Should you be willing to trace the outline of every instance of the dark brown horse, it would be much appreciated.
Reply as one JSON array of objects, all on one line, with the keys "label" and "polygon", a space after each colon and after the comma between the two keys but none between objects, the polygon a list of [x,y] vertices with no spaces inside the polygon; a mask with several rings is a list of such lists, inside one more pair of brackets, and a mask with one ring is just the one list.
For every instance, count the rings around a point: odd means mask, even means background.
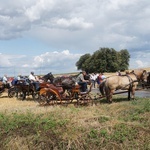
[{"label": "dark brown horse", "polygon": [[[14,85],[9,89],[8,94],[9,98],[10,97],[16,96],[19,99],[23,100],[26,99],[26,96],[32,95],[32,96],[34,100],[38,98],[38,94],[40,89],[44,87],[42,86],[46,86],[47,83],[53,83],[53,81],[54,77],[52,73],[51,72],[45,75],[41,78],[42,83],[36,82],[36,83],[32,83],[28,78],[24,78],[20,80],[15,79],[11,82],[15,84],[11,84]],[[38,86],[37,90],[35,84],[39,85]]]},{"label": "dark brown horse", "polygon": [[10,84],[8,83],[4,84],[1,80],[0,83],[0,94],[4,92],[6,90],[4,89],[9,89],[10,88]]},{"label": "dark brown horse", "polygon": [[44,82],[48,82],[53,83],[54,77],[52,73],[51,72],[47,74],[42,77],[43,81]]},{"label": "dark brown horse", "polygon": [[76,79],[76,75],[74,76],[63,76],[54,78],[53,83],[55,86],[61,86],[65,92],[66,89],[67,90],[72,89],[73,86],[75,86]]},{"label": "dark brown horse", "polygon": [[124,90],[128,90],[128,99],[130,99],[130,92],[131,94],[132,99],[136,98],[135,97],[135,91],[137,87],[139,81],[140,82],[147,82],[147,74],[146,70],[140,69],[136,69],[138,70],[133,70],[133,71],[125,75],[121,76],[116,76],[118,75],[112,76],[107,78],[100,84],[99,89],[102,95],[105,95],[107,99],[107,101],[111,103],[112,101],[112,96],[115,91],[116,90],[120,90],[118,89]]}]

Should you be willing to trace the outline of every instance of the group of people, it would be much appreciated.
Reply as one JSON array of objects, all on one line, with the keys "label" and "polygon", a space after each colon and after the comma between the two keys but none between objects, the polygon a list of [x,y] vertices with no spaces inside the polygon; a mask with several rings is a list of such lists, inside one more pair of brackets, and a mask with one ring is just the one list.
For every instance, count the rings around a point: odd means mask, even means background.
[{"label": "group of people", "polygon": [[[33,72],[32,71],[28,77],[28,79],[30,82],[31,83],[34,85],[35,89],[35,90],[39,90],[39,83],[41,82],[39,78],[33,74],[35,73]],[[15,78],[14,79],[12,82],[13,85],[17,83],[17,81],[21,80],[25,80],[25,78],[24,78],[20,75],[19,75]],[[7,75],[4,75],[2,79],[3,84],[7,84],[8,83],[8,79]]]},{"label": "group of people", "polygon": [[[94,73],[88,75],[86,72],[87,71],[83,71],[77,76],[76,81],[76,83],[81,86],[81,90],[82,92],[86,92],[87,90],[87,86],[89,82],[92,82],[93,83],[93,87],[95,88],[97,83],[98,85],[106,78],[103,74],[103,73],[98,74]],[[34,85],[36,91],[37,90],[39,89],[39,85],[41,81],[40,80],[37,76],[34,75],[34,72],[31,72],[29,76],[28,77],[28,78],[33,85]],[[2,81],[5,85],[8,81],[7,75],[4,75],[2,79]],[[17,81],[21,79],[21,75],[18,75],[17,79],[16,77],[16,81]]]},{"label": "group of people", "polygon": [[90,78],[93,84],[93,87],[96,88],[96,83],[98,85],[106,78],[104,74],[102,73],[92,73],[91,75],[90,73]]}]

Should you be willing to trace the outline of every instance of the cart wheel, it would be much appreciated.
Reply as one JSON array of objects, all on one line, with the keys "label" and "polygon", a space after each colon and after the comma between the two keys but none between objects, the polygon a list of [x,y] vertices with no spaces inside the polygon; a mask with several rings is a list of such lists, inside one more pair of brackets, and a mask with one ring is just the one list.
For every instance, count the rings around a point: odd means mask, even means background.
[{"label": "cart wheel", "polygon": [[38,101],[39,99],[39,92],[33,92],[32,96],[34,100],[34,101]]},{"label": "cart wheel", "polygon": [[91,106],[93,105],[93,101],[92,97],[88,94],[84,94],[86,95],[80,95],[77,101],[77,105],[80,105],[83,106],[81,105],[86,106],[92,105]]},{"label": "cart wheel", "polygon": [[47,104],[52,105],[57,105],[58,104],[58,100],[56,96],[57,95],[51,94],[53,93],[48,93],[47,98]]},{"label": "cart wheel", "polygon": [[21,100],[25,100],[26,96],[27,95],[23,92],[18,92],[17,95],[17,99]]},{"label": "cart wheel", "polygon": [[47,103],[46,100],[47,99],[45,95],[39,95],[39,96],[38,100],[37,100],[40,105],[43,105]]},{"label": "cart wheel", "polygon": [[11,98],[15,96],[16,96],[16,92],[15,88],[12,88],[8,90],[8,97]]}]

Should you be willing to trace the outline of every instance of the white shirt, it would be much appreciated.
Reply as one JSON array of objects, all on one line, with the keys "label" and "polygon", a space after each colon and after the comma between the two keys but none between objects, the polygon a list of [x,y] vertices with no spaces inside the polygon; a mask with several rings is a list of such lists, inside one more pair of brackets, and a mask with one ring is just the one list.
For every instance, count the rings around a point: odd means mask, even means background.
[{"label": "white shirt", "polygon": [[3,78],[3,82],[7,82],[7,79],[5,75]]},{"label": "white shirt", "polygon": [[34,75],[30,74],[29,76],[29,80],[36,81],[36,79]]},{"label": "white shirt", "polygon": [[90,77],[90,79],[95,81],[97,78],[97,74],[91,74]]},{"label": "white shirt", "polygon": [[102,77],[101,75],[102,80],[106,78],[103,74]]}]

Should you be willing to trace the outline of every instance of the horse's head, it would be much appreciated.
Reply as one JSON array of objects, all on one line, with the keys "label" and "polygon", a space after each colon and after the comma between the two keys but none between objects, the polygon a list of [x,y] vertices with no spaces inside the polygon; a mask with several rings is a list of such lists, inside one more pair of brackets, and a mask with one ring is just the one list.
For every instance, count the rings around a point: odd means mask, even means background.
[{"label": "horse's head", "polygon": [[54,77],[52,73],[50,73],[52,72],[48,73],[48,81],[49,79],[51,83],[53,83]]},{"label": "horse's head", "polygon": [[51,72],[47,74],[42,77],[46,83],[48,81],[49,79],[51,83],[53,83],[54,77],[52,73]]},{"label": "horse's head", "polygon": [[147,71],[142,69],[137,69],[139,70],[133,70],[132,73],[136,76],[138,81],[144,82],[148,82],[147,81],[148,74]]}]

